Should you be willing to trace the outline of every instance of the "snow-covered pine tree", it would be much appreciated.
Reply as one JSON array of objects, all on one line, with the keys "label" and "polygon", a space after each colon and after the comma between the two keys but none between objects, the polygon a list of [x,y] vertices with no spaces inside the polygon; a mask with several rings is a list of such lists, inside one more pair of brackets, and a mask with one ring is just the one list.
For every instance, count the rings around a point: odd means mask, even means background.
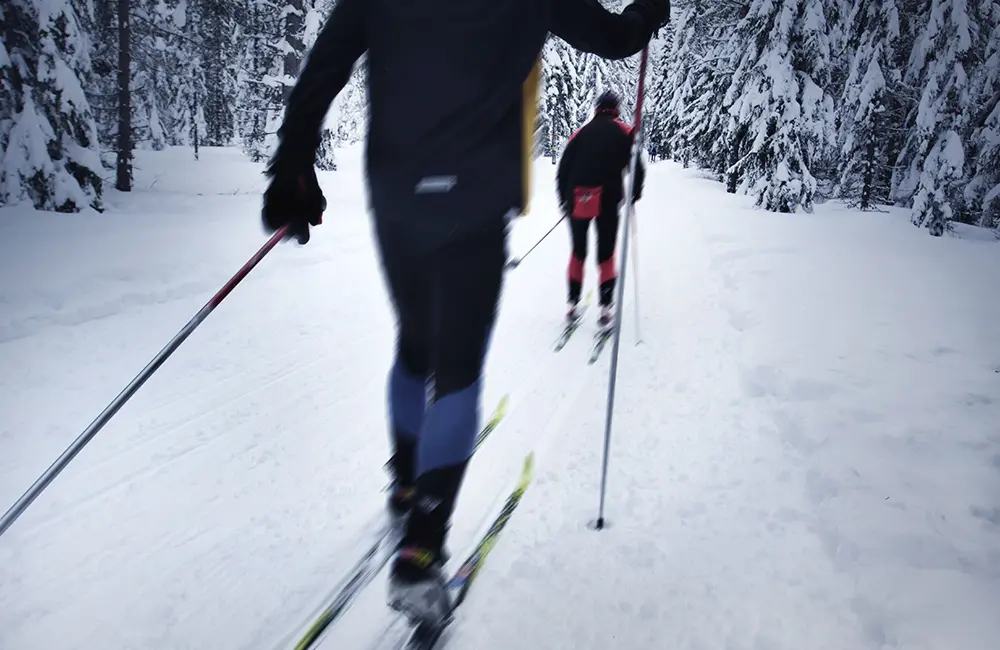
[{"label": "snow-covered pine tree", "polygon": [[131,37],[130,49],[132,61],[130,73],[130,123],[134,147],[161,150],[167,145],[164,121],[160,116],[160,106],[169,104],[169,78],[165,69],[168,65],[166,37],[169,33],[169,7],[160,0],[129,0],[131,19],[130,27]]},{"label": "snow-covered pine tree", "polygon": [[623,112],[628,110],[626,95],[622,89],[626,82],[621,79],[625,66],[613,67],[611,62],[588,53],[578,52],[559,38],[550,37],[543,49],[543,79],[542,99],[545,127],[544,154],[552,157],[553,164],[557,163],[561,151],[571,135],[592,117],[594,103],[599,93],[605,90],[615,90],[623,95]]},{"label": "snow-covered pine tree", "polygon": [[549,37],[543,49],[543,70],[545,76],[543,90],[543,110],[547,126],[546,155],[550,156],[553,164],[557,163],[562,147],[574,130],[574,115],[571,106],[571,96],[573,80],[571,69],[573,53],[565,42],[555,37]]},{"label": "snow-covered pine tree", "polygon": [[77,12],[69,0],[46,0],[33,3],[16,0],[4,8],[5,57],[10,63],[3,68],[14,101],[9,118],[5,119],[6,142],[0,174],[0,202],[7,204],[29,199],[37,209],[77,212],[87,207],[102,209],[102,184],[96,125],[81,83],[90,73],[90,42],[80,28]]},{"label": "snow-covered pine tree", "polygon": [[[29,160],[18,157],[9,158],[3,153],[8,151],[12,138],[21,142],[12,150],[26,154],[45,150],[45,139],[37,125],[37,117],[32,124],[18,122],[24,115],[26,85],[34,76],[34,65],[37,58],[38,28],[37,16],[30,0],[13,0],[0,6],[0,100],[0,205],[20,201],[33,183],[38,182],[37,194],[45,194],[45,182],[44,161],[40,159],[34,164],[39,167],[36,181],[31,180],[37,175],[35,171],[23,164]],[[34,115],[33,109],[27,114]]]},{"label": "snow-covered pine tree", "polygon": [[876,203],[889,201],[892,165],[898,152],[890,148],[895,140],[885,137],[894,126],[889,120],[888,104],[891,100],[893,87],[899,84],[900,78],[896,48],[900,33],[900,21],[896,0],[862,0],[854,5],[848,21],[847,51],[851,53],[839,108],[841,151],[838,196],[849,204],[864,210],[872,209]]},{"label": "snow-covered pine tree", "polygon": [[911,220],[914,225],[927,228],[932,236],[942,236],[951,220],[970,220],[971,212],[965,204],[962,190],[965,179],[966,158],[962,134],[969,131],[971,97],[967,65],[973,53],[973,35],[977,27],[971,20],[967,0],[926,0],[921,13],[926,21],[924,28],[919,32],[909,59],[906,75],[911,84],[921,88],[915,128],[908,140],[904,153],[911,173],[916,172],[916,190],[913,197]]},{"label": "snow-covered pine tree", "polygon": [[670,23],[666,34],[661,34],[663,44],[650,53],[646,82],[646,91],[647,99],[644,106],[645,140],[651,161],[656,159],[655,151],[662,157],[669,157],[667,133],[676,122],[671,120],[671,114],[666,111],[667,104],[674,91],[673,86],[677,77],[670,74],[671,63],[675,60],[672,54],[674,47],[674,25]]},{"label": "snow-covered pine tree", "polygon": [[[246,27],[246,46],[242,54],[244,72],[240,78],[244,89],[239,102],[239,128],[243,150],[255,161],[265,161],[274,149],[277,130],[280,125],[285,101],[295,83],[305,57],[334,3],[327,0],[284,0],[275,18],[275,4],[269,0],[246,0],[248,4]],[[323,169],[335,169],[335,148],[339,142],[337,124],[324,130],[317,163]],[[337,99],[337,106],[345,104],[345,94],[352,96],[352,101],[357,101],[350,88],[346,88]],[[352,78],[353,85],[360,83]],[[340,114],[335,108],[331,113]]]},{"label": "snow-covered pine tree", "polygon": [[279,74],[280,62],[275,55],[273,44],[278,42],[280,25],[271,18],[271,3],[267,0],[250,0],[247,14],[245,47],[243,53],[239,85],[242,89],[237,111],[242,150],[252,161],[261,162],[268,158],[282,105],[281,85],[269,81]]},{"label": "snow-covered pine tree", "polygon": [[234,142],[235,130],[235,117],[231,109],[233,99],[236,94],[236,79],[240,31],[239,19],[245,10],[245,0],[207,0],[203,14],[211,18],[205,22],[202,41],[206,43],[208,54],[206,61],[206,87],[210,90],[206,94],[205,110],[206,122],[206,146],[228,146]]},{"label": "snow-covered pine tree", "polygon": [[[589,84],[596,78],[593,69],[594,61],[597,57],[588,53],[582,53],[567,47],[569,56],[567,61],[570,81],[568,97],[568,120],[571,134],[581,127],[590,119],[597,94],[596,89]],[[564,141],[560,143],[560,151],[566,142]]]},{"label": "snow-covered pine tree", "polygon": [[835,141],[832,98],[827,91],[831,69],[831,59],[826,0],[754,0],[737,26],[727,52],[737,65],[724,101],[731,117],[726,129],[726,138],[730,151],[727,186],[732,191],[741,190],[755,196],[757,204],[769,210],[781,212],[811,211],[818,184],[810,170],[811,160],[825,154]]},{"label": "snow-covered pine tree", "polygon": [[735,66],[733,53],[727,51],[733,32],[733,28],[745,14],[745,7],[735,3],[719,3],[712,0],[694,0],[688,5],[687,17],[683,19],[688,31],[678,56],[679,71],[684,71],[684,81],[679,85],[689,97],[683,105],[674,100],[671,111],[678,121],[678,130],[671,144],[673,150],[678,151],[682,161],[692,160],[702,167],[723,176],[729,165],[729,148],[725,139],[725,129],[730,119],[723,100],[731,83]]},{"label": "snow-covered pine tree", "polygon": [[978,213],[977,223],[984,227],[1000,229],[1000,3],[995,0],[978,0],[975,7],[980,28],[977,49],[982,52],[971,80],[974,111],[972,117],[972,132],[968,139],[969,182],[964,191],[966,203],[972,207],[974,219]]},{"label": "snow-covered pine tree", "polygon": [[[98,136],[102,153],[113,151],[117,128],[117,87],[116,73],[118,62],[117,1],[94,3],[92,10],[83,11],[80,15],[81,23],[89,36],[92,44],[91,59],[92,75],[91,80],[85,88],[98,129]],[[109,167],[112,159],[108,157],[105,161]]]},{"label": "snow-covered pine tree", "polygon": [[208,90],[205,69],[205,49],[202,40],[202,27],[198,25],[200,8],[197,2],[206,0],[175,0],[169,14],[170,24],[166,52],[171,79],[170,92],[167,102],[168,109],[160,112],[161,118],[165,117],[169,125],[167,132],[168,144],[193,147],[195,159],[199,159],[199,146],[204,143],[208,126],[205,112]]},{"label": "snow-covered pine tree", "polygon": [[96,119],[100,144],[105,163],[116,160],[116,188],[127,192],[131,187],[133,148],[144,147],[160,150],[167,145],[170,128],[169,111],[164,115],[160,107],[169,107],[171,95],[171,55],[168,39],[179,36],[170,20],[175,10],[166,0],[119,0],[94,3],[89,0],[73,0],[86,8],[79,11],[83,26],[93,42],[92,65],[93,72],[85,89]]},{"label": "snow-covered pine tree", "polygon": [[[32,16],[32,10],[27,0],[13,0],[0,6],[0,155],[6,150],[18,105],[23,92],[24,79],[30,78],[28,63],[32,57],[30,53],[37,40],[37,23]],[[2,202],[2,188],[0,188],[0,202]]]}]

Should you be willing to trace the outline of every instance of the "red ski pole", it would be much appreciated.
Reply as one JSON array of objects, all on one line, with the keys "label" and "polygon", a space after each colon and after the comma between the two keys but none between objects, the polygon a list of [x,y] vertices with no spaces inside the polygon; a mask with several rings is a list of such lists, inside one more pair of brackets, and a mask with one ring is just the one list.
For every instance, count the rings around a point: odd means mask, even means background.
[{"label": "red ski pole", "polygon": [[0,536],[4,533],[9,527],[84,447],[106,424],[180,345],[282,239],[286,234],[288,226],[278,230],[243,266],[195,315],[97,417],[36,481],[0,519]]}]

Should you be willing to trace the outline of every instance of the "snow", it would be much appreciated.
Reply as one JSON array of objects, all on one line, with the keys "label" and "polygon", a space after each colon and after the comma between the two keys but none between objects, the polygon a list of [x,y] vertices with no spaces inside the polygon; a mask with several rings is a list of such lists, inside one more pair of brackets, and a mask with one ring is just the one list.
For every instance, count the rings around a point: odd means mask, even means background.
[{"label": "snow", "polygon": [[54,131],[45,116],[37,111],[31,92],[24,94],[24,104],[21,111],[15,118],[10,132],[8,145],[3,155],[2,166],[0,170],[0,194],[5,201],[13,203],[29,197],[30,181],[34,176],[39,175],[43,178],[51,177],[55,172],[55,167],[48,153],[46,143],[54,137]]},{"label": "snow", "polygon": [[[645,648],[993,650],[1000,636],[995,604],[1000,596],[1000,310],[995,297],[1000,241],[968,226],[936,239],[911,226],[905,210],[862,213],[823,203],[811,214],[775,214],[753,209],[753,197],[731,195],[701,173],[669,162],[652,165],[637,220],[641,343],[637,346],[633,282],[628,280],[606,506],[610,527],[599,533],[586,527],[597,511],[609,351],[595,367],[586,366],[589,324],[556,356],[549,351],[561,318],[568,236],[556,232],[509,274],[488,368],[485,408],[509,392],[512,410],[470,467],[449,547],[461,559],[514,480],[526,452],[537,452],[536,479],[507,526],[446,640],[448,648]],[[273,648],[294,629],[353,561],[358,531],[381,505],[387,447],[383,389],[394,335],[363,204],[360,146],[338,151],[338,172],[319,174],[330,208],[309,245],[276,247],[0,540],[0,648]],[[10,504],[263,242],[258,215],[263,169],[229,149],[170,149],[137,152],[135,193],[107,193],[107,213],[47,214],[18,206],[0,212],[0,503]],[[333,630],[322,647],[371,648],[390,620],[380,579]],[[513,228],[512,253],[523,253],[555,220],[552,164],[538,161],[533,211]]]},{"label": "snow", "polygon": [[178,27],[183,29],[187,23],[187,0],[179,0],[176,5],[172,16],[174,24]]}]

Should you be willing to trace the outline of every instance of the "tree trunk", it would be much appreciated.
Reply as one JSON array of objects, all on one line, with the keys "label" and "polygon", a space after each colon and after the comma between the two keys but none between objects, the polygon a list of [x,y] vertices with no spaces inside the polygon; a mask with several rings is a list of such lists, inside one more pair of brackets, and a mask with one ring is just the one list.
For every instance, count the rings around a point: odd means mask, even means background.
[{"label": "tree trunk", "polygon": [[131,118],[130,73],[131,62],[130,49],[130,0],[118,0],[118,28],[119,44],[118,67],[118,127],[116,189],[125,192],[132,191],[132,143]]}]

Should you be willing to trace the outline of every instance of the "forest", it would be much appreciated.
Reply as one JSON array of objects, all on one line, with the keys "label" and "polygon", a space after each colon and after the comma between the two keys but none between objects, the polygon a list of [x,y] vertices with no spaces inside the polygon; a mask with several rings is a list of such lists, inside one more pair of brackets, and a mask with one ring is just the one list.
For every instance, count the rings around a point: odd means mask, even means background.
[{"label": "forest", "polygon": [[[674,0],[671,21],[651,42],[645,106],[646,149],[658,159],[669,159],[705,170],[732,192],[750,195],[762,210],[809,213],[815,204],[833,199],[867,211],[895,205],[909,210],[912,223],[940,237],[953,221],[1000,230],[1000,0]],[[6,0],[0,7],[0,206],[28,202],[37,209],[70,212],[102,208],[109,190],[131,191],[134,150],[187,146],[196,165],[201,147],[238,147],[253,161],[265,161],[273,147],[283,103],[334,0]],[[629,105],[634,103],[639,57],[610,62],[575,50],[552,36],[542,51],[544,77],[536,127],[537,155],[555,160],[569,135],[589,118],[597,92],[615,88]],[[364,58],[328,113],[317,167],[336,171],[338,149],[362,141],[367,126]],[[602,2],[612,12],[626,4],[619,0]]]}]

